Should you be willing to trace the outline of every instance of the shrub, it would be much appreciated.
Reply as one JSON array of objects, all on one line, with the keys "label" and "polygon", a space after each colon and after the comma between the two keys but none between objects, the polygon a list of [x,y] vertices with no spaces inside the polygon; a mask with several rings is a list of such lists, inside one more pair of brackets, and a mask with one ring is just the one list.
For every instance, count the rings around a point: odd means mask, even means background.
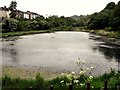
[{"label": "shrub", "polygon": [[105,30],[108,31],[112,31],[112,28],[110,27],[106,27]]},{"label": "shrub", "polygon": [[40,75],[40,73],[36,74],[36,78],[35,87],[37,89],[41,88],[39,89],[44,90],[45,86],[44,78]]},{"label": "shrub", "polygon": [[18,22],[16,19],[11,18],[9,19],[4,19],[2,28],[3,30],[3,32],[9,32],[16,31],[17,30],[17,26]]}]

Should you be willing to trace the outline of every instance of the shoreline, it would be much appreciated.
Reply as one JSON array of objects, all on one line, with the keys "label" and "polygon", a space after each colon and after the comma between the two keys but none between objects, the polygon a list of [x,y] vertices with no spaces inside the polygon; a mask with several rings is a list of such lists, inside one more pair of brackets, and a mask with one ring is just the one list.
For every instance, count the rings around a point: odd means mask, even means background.
[{"label": "shoreline", "polygon": [[25,66],[16,66],[2,65],[2,76],[5,75],[9,76],[13,78],[18,78],[19,77],[23,79],[35,79],[36,74],[39,73],[47,80],[55,78],[61,75],[62,72],[53,72],[52,70],[48,70],[47,68],[40,67],[36,67],[32,66],[34,67],[31,67],[27,66],[29,67]]},{"label": "shoreline", "polygon": [[[29,79],[30,78],[34,79],[36,74],[39,73],[41,73],[42,76],[46,78],[44,79],[49,79],[54,78],[61,75],[62,71],[60,72],[54,72],[50,70],[48,70],[44,68],[40,67],[42,68],[36,68],[30,67],[32,68],[27,67],[27,68],[23,66],[24,67],[19,66],[21,67],[17,66],[13,66],[5,65],[7,66],[4,65],[2,69],[3,71],[2,75],[3,73],[3,75],[6,74],[9,76],[10,75],[12,77],[16,75],[16,76],[21,78],[25,78]],[[120,39],[116,39],[105,37],[107,36],[103,36],[99,35],[101,36],[96,39],[95,37],[96,40],[101,40],[105,42],[107,41],[107,44],[113,45],[120,46]],[[93,33],[93,35],[97,36],[96,35],[96,34]],[[43,32],[41,33],[45,33],[47,32]],[[17,37],[17,39],[19,38],[21,37]],[[94,37],[90,37],[93,38],[94,40]],[[77,31],[80,32],[82,31]],[[118,43],[116,42],[119,41]],[[40,34],[39,32],[38,34]],[[29,35],[28,33],[27,35]]]},{"label": "shoreline", "polygon": [[30,35],[39,34],[46,33],[50,33],[58,31],[71,31],[86,32],[91,33],[97,35],[103,36],[109,38],[116,39],[120,40],[120,32],[118,31],[113,31],[99,30],[94,30],[82,29],[74,27],[75,28],[71,28],[71,30],[69,30],[65,28],[64,29],[62,28],[63,29],[55,28],[55,31],[53,27],[53,29],[43,30],[38,30],[24,31],[10,32],[4,33],[0,33],[0,38],[8,40],[12,40],[17,39],[15,38],[19,36]]},{"label": "shoreline", "polygon": [[33,30],[31,31],[21,31],[13,32],[1,33],[0,36],[1,41],[13,41],[20,38],[19,37],[19,36],[30,35],[39,34],[46,33],[50,33],[54,31],[46,30]]}]

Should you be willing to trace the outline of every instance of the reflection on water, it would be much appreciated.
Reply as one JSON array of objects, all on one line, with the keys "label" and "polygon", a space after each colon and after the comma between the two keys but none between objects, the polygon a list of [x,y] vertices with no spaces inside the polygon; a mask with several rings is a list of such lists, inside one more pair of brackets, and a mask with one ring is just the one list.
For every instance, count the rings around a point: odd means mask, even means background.
[{"label": "reflection on water", "polygon": [[[13,42],[14,41],[10,41],[10,43],[3,43],[2,48],[2,50],[3,60],[5,59],[8,60],[8,61],[13,63],[14,64],[18,64],[18,57],[17,53],[18,55],[17,50],[15,46],[15,41]],[[4,62],[5,61],[3,61],[3,62]]]},{"label": "reflection on water", "polygon": [[117,48],[115,48],[105,47],[101,45],[99,45],[99,46],[92,49],[97,50],[98,50],[103,53],[106,59],[106,60],[110,61],[115,58],[116,61],[119,62],[120,62],[120,48],[115,47]]},{"label": "reflection on water", "polygon": [[98,36],[94,37],[93,35],[91,38],[90,34],[83,32],[58,32],[54,33],[50,33],[33,35],[21,36],[22,39],[19,39],[15,41],[10,41],[1,43],[3,44],[2,51],[3,49],[3,65],[15,65],[17,66],[22,65],[31,66],[42,67],[50,69],[54,71],[59,71],[63,70],[68,71],[72,71],[79,72],[79,68],[75,62],[76,59],[79,58],[82,60],[84,60],[86,62],[83,68],[91,67],[92,66],[96,67],[93,72],[92,74],[95,75],[99,75],[104,73],[110,71],[110,67],[117,70],[118,69],[117,65],[118,63],[116,62],[120,61],[120,48],[115,47],[115,48],[108,45],[105,45],[105,42],[102,42],[97,39],[101,38]]},{"label": "reflection on water", "polygon": [[[111,62],[113,60],[117,60],[115,61],[119,64],[117,65],[119,72],[120,70],[120,46],[112,43],[111,45],[110,42],[106,41],[103,42],[99,44],[95,47],[93,47],[94,52],[95,51],[98,51],[102,53],[108,62]],[[97,36],[97,39],[95,35],[91,35],[90,38],[91,39],[97,41],[95,40],[99,41],[97,40],[102,41],[100,39],[103,37]]]},{"label": "reflection on water", "polygon": [[[111,43],[107,44],[109,43],[105,41],[101,43],[100,43],[95,47],[93,47],[93,50],[97,51],[98,50],[102,53],[103,53],[106,59],[106,60],[111,61],[113,59],[114,59],[118,62],[120,62],[120,46],[115,44],[109,44]],[[102,37],[97,36],[97,37],[93,35],[89,37],[93,37],[89,39],[91,39],[96,41],[97,40],[98,41],[99,39],[99,42]]]}]

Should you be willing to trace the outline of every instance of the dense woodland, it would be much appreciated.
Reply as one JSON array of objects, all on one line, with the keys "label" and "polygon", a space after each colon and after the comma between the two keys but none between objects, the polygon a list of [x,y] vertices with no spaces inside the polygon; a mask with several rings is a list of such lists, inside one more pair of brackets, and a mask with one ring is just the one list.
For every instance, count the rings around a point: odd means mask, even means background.
[{"label": "dense woodland", "polygon": [[22,18],[15,18],[15,14],[14,11],[16,8],[17,3],[15,3],[15,5],[10,4],[11,14],[10,13],[11,17],[12,18],[6,19],[8,18],[3,18],[2,28],[3,30],[1,31],[5,32],[22,31],[39,30],[44,30],[51,29],[59,27],[65,28],[70,27],[82,27],[86,29],[95,29],[93,30],[102,29],[115,31],[119,31],[120,29],[120,1],[116,4],[113,2],[108,3],[104,9],[99,12],[97,12],[91,15],[80,15],[78,19],[74,19],[73,17],[66,17],[62,16],[60,17],[53,15],[55,16],[51,16],[46,18],[43,16],[42,15],[33,20],[26,20]]},{"label": "dense woodland", "polygon": [[90,29],[104,29],[108,27],[109,27],[110,30],[112,28],[118,30],[120,29],[120,1],[116,4],[113,2],[108,3],[107,5],[101,12],[92,14],[91,16],[90,14],[90,19],[87,24],[87,27]]}]

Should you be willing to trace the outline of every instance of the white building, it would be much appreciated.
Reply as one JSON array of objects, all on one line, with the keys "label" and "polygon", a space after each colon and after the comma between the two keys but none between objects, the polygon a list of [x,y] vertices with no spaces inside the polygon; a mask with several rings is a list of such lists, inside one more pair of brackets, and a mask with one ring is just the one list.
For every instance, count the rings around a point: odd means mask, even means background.
[{"label": "white building", "polygon": [[[16,18],[20,18],[29,19],[34,19],[39,16],[39,14],[32,12],[29,11],[25,12],[18,10],[14,11],[16,12]],[[11,12],[8,8],[4,7],[0,7],[0,18],[5,17],[10,18],[10,14]]]},{"label": "white building", "polygon": [[0,7],[0,18],[5,17],[10,18],[10,14],[11,12],[8,8],[4,7]]},{"label": "white building", "polygon": [[39,16],[38,14],[33,12],[27,11],[26,14],[28,14],[27,17],[29,16],[29,19],[34,19]]}]

